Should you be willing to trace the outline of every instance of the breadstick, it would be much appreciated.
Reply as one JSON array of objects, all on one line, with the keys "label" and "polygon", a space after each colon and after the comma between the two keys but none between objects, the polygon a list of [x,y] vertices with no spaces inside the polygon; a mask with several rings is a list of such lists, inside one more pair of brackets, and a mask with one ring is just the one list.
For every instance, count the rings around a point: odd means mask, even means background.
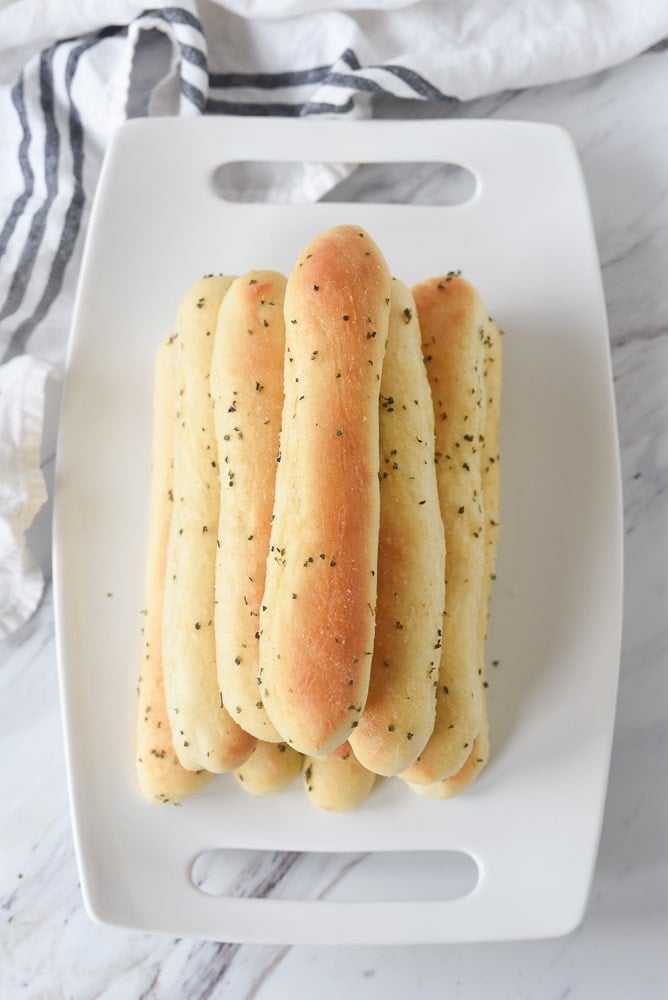
[{"label": "breadstick", "polygon": [[283,363],[285,344],[283,306],[286,278],[274,272],[254,271],[234,280],[223,300],[219,314],[212,361],[211,382],[221,483],[215,592],[215,623],[218,678],[223,703],[235,720],[250,734],[264,740],[277,741],[281,738],[263,708],[258,682],[260,609],[264,591],[283,400]]},{"label": "breadstick", "polygon": [[256,796],[270,795],[287,788],[301,771],[303,766],[303,757],[284,742],[276,742],[258,741],[257,745],[248,759],[237,769],[233,772],[236,780],[245,791]]},{"label": "breadstick", "polygon": [[285,394],[271,542],[261,620],[260,659],[261,694],[267,713],[285,741],[301,752],[317,756],[333,749],[346,740],[358,722],[367,697],[374,637],[379,509],[379,391],[388,330],[391,278],[385,261],[370,237],[356,226],[340,226],[318,236],[299,257],[288,280],[285,304],[286,328]]},{"label": "breadstick", "polygon": [[407,786],[419,796],[435,800],[442,800],[452,798],[461,793],[475,781],[486,762],[489,754],[489,747],[486,720],[481,732],[474,742],[472,751],[459,772],[448,778],[428,784],[422,784],[406,782]]},{"label": "breadstick", "polygon": [[483,584],[483,598],[481,602],[478,624],[480,663],[478,679],[481,714],[480,728],[469,757],[459,772],[452,777],[427,785],[411,785],[414,791],[431,798],[449,798],[459,793],[476,779],[486,764],[489,756],[489,728],[487,714],[484,650],[487,630],[489,602],[494,578],[499,529],[500,487],[500,469],[498,449],[502,379],[502,357],[501,334],[495,323],[489,317],[485,324],[485,372],[486,426],[482,448],[484,530],[485,546],[485,566]]},{"label": "breadstick", "polygon": [[380,434],[380,524],[376,632],[369,693],[359,724],[349,738],[356,758],[368,769],[382,775],[395,775],[409,767],[423,750],[433,730],[435,717],[435,690],[439,669],[445,583],[445,542],[434,465],[434,415],[429,384],[423,361],[419,327],[413,295],[400,281],[393,280],[389,337],[381,381]]},{"label": "breadstick", "polygon": [[456,774],[465,764],[479,731],[484,711],[478,672],[481,664],[480,618],[485,599],[485,541],[483,504],[482,447],[486,426],[486,396],[484,391],[485,335],[488,313],[475,288],[454,274],[422,282],[413,288],[423,339],[423,348],[435,412],[437,480],[446,540],[446,591],[441,658],[437,691],[436,720],[432,736],[417,761],[400,776],[406,780],[427,785]]},{"label": "breadstick", "polygon": [[482,710],[481,728],[476,741],[478,745],[475,761],[478,765],[476,776],[487,762],[489,755],[489,728],[487,709],[485,655],[490,604],[496,568],[500,522],[500,463],[499,446],[503,369],[502,332],[490,316],[485,323],[485,345],[486,349],[484,378],[486,402],[486,427],[482,451],[485,560],[483,583],[483,597],[481,603],[479,625],[480,661],[479,681]]},{"label": "breadstick", "polygon": [[173,504],[172,493],[173,416],[174,408],[174,338],[170,337],[162,343],[157,353],[154,375],[150,513],[147,545],[143,642],[143,660],[138,682],[136,733],[136,770],[140,791],[149,802],[179,802],[202,787],[212,777],[208,772],[184,770],[176,757],[166,708],[162,668],[162,612],[167,544]]},{"label": "breadstick", "polygon": [[202,279],[187,294],[180,307],[177,320],[176,369],[177,408],[174,424],[174,505],[168,548],[163,617],[163,653],[165,692],[175,748],[182,766],[189,770],[229,771],[240,765],[250,754],[257,741],[238,726],[222,705],[216,672],[214,626],[214,585],[219,503],[219,481],[212,405],[210,395],[210,364],[219,306],[233,279],[220,276]]},{"label": "breadstick", "polygon": [[308,797],[314,805],[323,810],[337,812],[349,811],[360,805],[369,795],[375,783],[376,775],[365,768],[356,758],[348,741],[334,751],[322,757],[306,757],[304,764],[304,783]]}]

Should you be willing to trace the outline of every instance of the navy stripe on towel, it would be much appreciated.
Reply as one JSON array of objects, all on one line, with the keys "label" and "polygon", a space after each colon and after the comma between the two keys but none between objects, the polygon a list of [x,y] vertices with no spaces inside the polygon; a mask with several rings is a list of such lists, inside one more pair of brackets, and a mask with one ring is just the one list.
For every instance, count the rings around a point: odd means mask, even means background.
[{"label": "navy stripe on towel", "polygon": [[209,98],[206,104],[206,113],[223,114],[241,116],[265,116],[298,117],[314,114],[339,113],[347,113],[353,110],[353,101],[351,97],[342,105],[314,102],[294,103],[274,102],[258,103],[230,101]]},{"label": "navy stripe on towel", "polygon": [[40,106],[45,126],[44,147],[44,166],[45,196],[40,206],[33,216],[26,241],[24,245],[8,291],[7,297],[0,312],[0,320],[12,315],[21,305],[31,276],[35,261],[45,233],[49,211],[56,197],[58,188],[58,164],[60,152],[60,138],[55,120],[53,85],[53,59],[57,46],[53,46],[42,53],[39,64]]},{"label": "navy stripe on towel", "polygon": [[[14,331],[3,360],[24,352],[27,341],[34,329],[45,316],[61,289],[66,268],[72,255],[80,229],[85,199],[83,180],[84,151],[83,128],[79,112],[72,98],[72,84],[80,58],[88,50],[110,36],[127,33],[127,27],[113,27],[104,29],[75,48],[69,54],[65,71],[65,84],[69,105],[68,121],[73,170],[74,186],[50,269],[46,285],[34,310]],[[45,159],[45,169],[48,184],[49,171],[53,169],[53,153],[49,154],[49,136],[56,135],[59,149],[60,140],[56,129],[53,113],[53,79],[51,58],[48,64],[48,73],[44,64],[40,64],[40,83],[44,85],[43,94],[51,98],[50,117],[46,112],[50,106],[42,101],[42,107],[45,112],[45,125],[47,136],[47,147]],[[30,257],[29,265],[31,269],[40,246],[29,238],[22,252],[22,259]],[[46,214],[43,206],[35,215],[40,217],[40,244],[44,233],[42,222],[46,223]],[[57,193],[57,176],[53,183],[52,197],[48,201],[49,207]],[[20,264],[15,273],[15,280],[21,269]]]},{"label": "navy stripe on towel", "polygon": [[18,152],[18,159],[24,183],[23,191],[17,197],[14,202],[0,234],[0,257],[3,255],[16,226],[34,190],[34,174],[29,159],[28,154],[31,138],[31,132],[27,116],[24,98],[24,81],[23,73],[11,92],[11,99],[17,113],[22,132],[22,136]]},{"label": "navy stripe on towel", "polygon": [[[312,84],[323,84],[355,91],[364,91],[378,93],[393,93],[377,81],[364,76],[364,72],[386,72],[397,77],[420,98],[434,100],[448,99],[445,95],[417,72],[394,64],[362,67],[354,51],[348,47],[336,62],[304,69],[278,72],[242,72],[210,73],[209,86],[216,89],[243,88],[259,90],[268,90],[302,86]],[[350,74],[342,73],[334,69],[338,62],[343,62],[354,72]],[[269,111],[265,113],[280,113]]]}]

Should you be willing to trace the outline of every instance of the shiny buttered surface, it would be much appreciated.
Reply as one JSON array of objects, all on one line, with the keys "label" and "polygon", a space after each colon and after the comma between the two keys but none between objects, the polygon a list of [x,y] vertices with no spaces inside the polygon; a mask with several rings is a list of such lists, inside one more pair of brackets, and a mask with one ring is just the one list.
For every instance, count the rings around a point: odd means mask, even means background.
[{"label": "shiny buttered surface", "polygon": [[205,277],[186,292],[173,331],[158,351],[155,368],[151,508],[147,545],[145,621],[137,704],[136,767],[140,791],[149,802],[181,802],[217,774],[229,772],[249,795],[277,794],[301,774],[305,794],[317,808],[347,811],[364,802],[377,780],[398,776],[410,790],[430,798],[451,798],[475,780],[489,757],[484,642],[498,537],[501,334],[474,287],[453,271],[410,288],[391,276],[382,253],[369,234],[357,226],[339,226],[318,234],[295,260],[287,277],[271,271]]}]

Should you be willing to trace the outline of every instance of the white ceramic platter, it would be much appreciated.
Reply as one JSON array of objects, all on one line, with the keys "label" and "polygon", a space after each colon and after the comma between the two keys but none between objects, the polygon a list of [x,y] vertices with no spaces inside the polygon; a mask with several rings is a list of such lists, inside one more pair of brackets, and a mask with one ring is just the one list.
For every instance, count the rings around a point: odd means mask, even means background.
[{"label": "white ceramic platter", "polygon": [[[617,685],[622,607],[621,491],[606,315],[587,197],[570,137],[551,125],[477,121],[360,122],[206,119],[131,122],[119,131],[107,156],[91,221],[78,293],[60,427],[54,533],[57,634],[74,831],[84,900],[91,917],[119,926],[228,941],[303,942],[446,942],[544,937],[567,933],[583,918],[595,861],[605,798]],[[202,274],[264,268],[288,271],[296,255],[318,231],[341,222],[360,224],[375,237],[394,273],[407,283],[458,268],[475,284],[506,334],[502,459],[502,533],[489,639],[489,697],[493,759],[477,784],[454,801],[432,802],[413,795],[398,781],[382,782],[361,810],[345,815],[321,814],[308,803],[299,782],[282,796],[255,800],[224,775],[181,807],[148,805],[137,793],[133,768],[135,688],[138,673],[150,462],[151,381],[155,350],[172,325],[181,294]],[[452,206],[315,203],[262,205],[224,202],[213,188],[213,173],[223,162],[240,161],[352,162],[455,162],[473,171],[478,187],[467,204]],[[208,895],[193,884],[190,868],[201,851],[214,848],[256,850],[277,871],[254,891],[223,887],[223,895]],[[421,858],[436,885],[448,851],[464,852],[478,865],[477,884],[464,897],[399,891],[378,875],[384,856],[412,887],[411,865]],[[368,877],[346,896],[325,886],[312,899],[302,886],[286,897],[275,890],[286,855],[265,852],[304,852],[314,871],[366,858]]]}]

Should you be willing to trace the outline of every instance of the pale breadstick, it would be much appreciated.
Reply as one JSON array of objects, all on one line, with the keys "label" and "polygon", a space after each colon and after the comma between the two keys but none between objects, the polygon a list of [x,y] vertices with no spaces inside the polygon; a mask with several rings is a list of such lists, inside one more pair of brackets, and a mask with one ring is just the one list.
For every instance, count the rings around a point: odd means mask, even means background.
[{"label": "pale breadstick", "polygon": [[423,361],[419,327],[414,300],[408,288],[395,278],[393,285],[389,336],[381,383],[380,432],[380,524],[376,629],[369,694],[358,726],[349,738],[356,758],[368,769],[382,775],[394,775],[410,766],[425,746],[434,728],[436,696],[435,689],[439,670],[445,583],[445,542],[434,465],[434,415],[429,384]]},{"label": "pale breadstick", "polygon": [[175,749],[182,765],[187,769],[226,772],[240,765],[250,754],[257,740],[243,731],[222,706],[216,672],[214,628],[214,584],[219,501],[217,454],[210,389],[210,363],[219,306],[233,278],[220,276],[202,279],[188,292],[181,305],[177,318],[176,369],[177,407],[174,424],[174,506],[169,540],[163,615],[163,655],[165,690]]},{"label": "pale breadstick", "polygon": [[154,374],[150,512],[147,544],[142,663],[138,683],[136,734],[136,771],[140,790],[148,801],[179,802],[202,787],[212,776],[206,772],[185,770],[176,757],[166,707],[162,668],[162,612],[167,544],[173,504],[172,493],[173,416],[174,408],[174,336],[162,343],[157,353]]},{"label": "pale breadstick", "polygon": [[250,794],[257,796],[271,795],[285,789],[301,771],[303,766],[303,756],[283,742],[258,741],[257,745],[250,757],[234,772],[234,776],[243,789]]},{"label": "pale breadstick", "polygon": [[483,583],[483,595],[480,612],[479,629],[481,651],[479,681],[481,689],[482,718],[475,761],[478,765],[476,775],[486,765],[489,755],[489,727],[487,713],[485,654],[490,603],[496,568],[500,521],[500,492],[501,488],[499,444],[503,372],[502,332],[492,318],[488,317],[485,326],[485,345],[486,349],[485,366],[486,426],[482,451],[485,554],[485,563]]},{"label": "pale breadstick", "polygon": [[485,336],[488,313],[475,288],[454,274],[425,281],[413,288],[422,334],[424,356],[432,392],[435,415],[437,479],[446,540],[446,593],[441,660],[437,690],[436,720],[432,736],[417,761],[400,776],[408,781],[427,784],[455,775],[466,763],[485,714],[479,678],[481,651],[479,621],[485,598],[485,540],[483,504],[482,449],[486,427],[486,398],[484,390]]},{"label": "pale breadstick", "polygon": [[391,278],[385,261],[370,237],[356,226],[340,226],[318,236],[297,259],[288,281],[285,304],[286,330],[285,397],[270,553],[261,621],[260,658],[261,694],[267,713],[284,739],[300,752],[316,755],[328,752],[346,740],[358,721],[367,697],[374,635],[379,514],[379,390],[388,329]]},{"label": "pale breadstick", "polygon": [[472,751],[459,772],[448,778],[428,784],[422,784],[406,782],[407,787],[422,797],[437,800],[442,800],[452,798],[461,793],[475,781],[486,762],[489,754],[488,729],[486,719],[483,724],[483,728],[474,742]]},{"label": "pale breadstick", "polygon": [[335,812],[349,811],[360,805],[369,795],[376,781],[376,775],[365,768],[356,758],[348,741],[326,756],[314,757],[306,757],[304,763],[304,783],[307,794],[311,802],[320,809]]},{"label": "pale breadstick", "polygon": [[502,358],[501,333],[494,322],[489,317],[485,324],[485,374],[486,426],[482,448],[484,528],[485,544],[485,565],[483,591],[478,626],[480,661],[478,683],[482,710],[480,728],[470,756],[459,772],[450,778],[427,785],[411,785],[414,791],[431,798],[449,798],[459,793],[475,781],[487,762],[489,755],[489,728],[487,714],[484,651],[487,628],[489,603],[495,571],[499,526],[500,490],[500,467],[498,450],[502,381]]},{"label": "pale breadstick", "polygon": [[258,684],[260,609],[263,597],[273,504],[283,398],[283,365],[285,342],[283,307],[286,279],[276,272],[253,271],[233,282],[223,300],[219,313],[212,361],[211,380],[221,485],[215,593],[215,623],[218,679],[223,703],[235,720],[250,734],[263,740],[278,741],[282,738],[265,713]]}]

